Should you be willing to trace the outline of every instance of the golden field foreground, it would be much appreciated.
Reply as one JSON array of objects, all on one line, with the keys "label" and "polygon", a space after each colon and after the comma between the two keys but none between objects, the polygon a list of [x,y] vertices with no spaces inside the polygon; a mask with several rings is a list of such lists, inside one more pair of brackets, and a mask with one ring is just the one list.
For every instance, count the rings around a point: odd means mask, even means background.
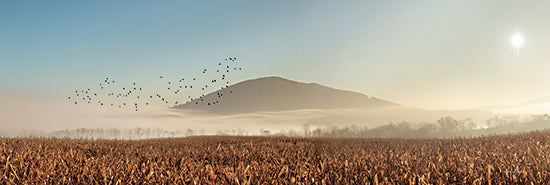
[{"label": "golden field foreground", "polygon": [[200,136],[184,138],[138,140],[96,140],[74,139],[19,138],[0,138],[0,184],[189,184],[378,184],[538,184],[550,182],[550,160],[547,155],[550,150],[550,132],[533,132],[516,135],[494,136],[468,139],[351,139],[263,137]]}]

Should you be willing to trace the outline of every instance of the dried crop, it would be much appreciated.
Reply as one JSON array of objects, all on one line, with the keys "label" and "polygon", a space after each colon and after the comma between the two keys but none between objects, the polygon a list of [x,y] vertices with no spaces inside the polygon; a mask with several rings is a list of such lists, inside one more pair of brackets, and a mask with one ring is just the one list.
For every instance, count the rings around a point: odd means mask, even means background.
[{"label": "dried crop", "polygon": [[550,132],[533,132],[516,135],[508,135],[461,139],[345,139],[262,137],[202,136],[183,138],[137,140],[132,141],[40,138],[0,138],[0,184],[197,184],[519,184],[537,184],[550,182],[550,160],[547,155],[550,150]]}]

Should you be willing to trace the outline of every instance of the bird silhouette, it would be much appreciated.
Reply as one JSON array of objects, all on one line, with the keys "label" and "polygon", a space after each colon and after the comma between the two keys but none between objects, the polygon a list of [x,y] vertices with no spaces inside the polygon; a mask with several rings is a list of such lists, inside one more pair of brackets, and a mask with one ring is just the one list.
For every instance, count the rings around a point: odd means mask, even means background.
[{"label": "bird silhouette", "polygon": [[[125,85],[119,81],[117,85],[115,85],[115,80],[107,77],[94,83],[100,87],[98,89],[92,88],[86,88],[79,90],[75,90],[75,94],[66,97],[70,100],[77,100],[73,102],[77,105],[82,97],[82,103],[88,102],[90,104],[95,101],[97,101],[99,106],[108,105],[121,108],[126,105],[126,101],[134,105],[136,111],[141,109],[137,106],[140,104],[148,105],[155,102],[145,102],[140,99],[147,99],[141,96],[148,97],[141,93],[149,93],[149,88],[137,87],[138,81],[131,80],[133,81]],[[219,91],[214,94],[217,98],[213,100],[209,99],[205,99],[206,95],[202,94],[197,99],[187,95],[187,92],[182,90],[187,88],[192,89],[194,84],[184,82],[184,78],[178,79],[177,85],[167,80],[163,82],[169,84],[165,88],[168,90],[169,96],[162,96],[156,92],[156,96],[165,103],[173,103],[178,106],[182,102],[190,103],[194,101],[196,105],[201,104],[198,102],[203,102],[208,105],[215,105],[222,102],[224,89],[228,88],[228,82],[226,80],[233,70],[242,70],[242,68],[234,65],[237,58],[235,57],[230,57],[223,59],[226,61],[234,61],[229,65],[222,65],[222,62],[218,62],[218,66],[214,69],[218,73],[224,70],[222,66],[225,66],[225,73],[221,74],[221,78],[217,77],[213,78],[207,77],[206,72],[213,69],[203,67],[201,71],[206,77],[192,77],[194,80],[189,82],[197,81],[200,83],[204,83],[204,86],[199,85],[200,90],[204,91],[208,91],[209,85],[215,89],[220,79],[226,83],[220,87]],[[182,101],[167,101],[170,99],[180,100],[184,94],[188,97]],[[159,79],[165,79],[166,75],[160,75]],[[150,95],[149,98],[152,99],[154,95]],[[81,97],[80,94],[84,95]]]}]

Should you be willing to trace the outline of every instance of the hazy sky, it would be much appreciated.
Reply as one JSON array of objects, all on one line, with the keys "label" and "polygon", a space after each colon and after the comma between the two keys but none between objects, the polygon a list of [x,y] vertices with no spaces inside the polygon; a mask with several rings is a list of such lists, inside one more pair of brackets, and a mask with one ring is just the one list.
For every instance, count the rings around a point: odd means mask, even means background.
[{"label": "hazy sky", "polygon": [[[423,108],[472,108],[498,104],[512,104],[550,95],[549,60],[550,34],[550,2],[546,1],[351,1],[347,3],[336,1],[133,1],[5,1],[0,3],[0,90],[44,96],[65,97],[76,89],[86,87],[108,76],[118,80],[139,81],[153,88],[161,86],[149,80],[159,75],[192,74],[229,56],[236,56],[246,70],[232,78],[237,81],[264,76],[280,76],[300,81],[314,82],[341,89],[352,90],[402,104]],[[510,36],[519,29],[525,37],[525,46],[516,51],[508,42]]]}]

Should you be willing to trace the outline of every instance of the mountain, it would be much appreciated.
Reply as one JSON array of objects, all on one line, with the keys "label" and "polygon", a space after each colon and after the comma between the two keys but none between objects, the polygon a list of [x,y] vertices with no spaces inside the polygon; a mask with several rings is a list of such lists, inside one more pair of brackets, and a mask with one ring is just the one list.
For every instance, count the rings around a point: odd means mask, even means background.
[{"label": "mountain", "polygon": [[[263,77],[244,81],[220,90],[210,93],[199,99],[195,99],[185,104],[180,105],[173,107],[178,109],[195,110],[219,114],[233,114],[257,112],[268,111],[284,111],[306,109],[355,109],[357,108],[364,109],[400,106],[397,104],[358,93],[349,91],[340,90],[321,85],[314,83],[304,83],[290,80],[279,77]],[[219,103],[213,104],[216,100]],[[209,106],[207,102],[212,103]]]},{"label": "mountain", "polygon": [[542,97],[521,103],[517,104],[510,105],[506,105],[492,106],[480,108],[480,109],[493,111],[496,112],[508,113],[525,114],[525,113],[532,114],[542,114],[549,113],[550,111],[550,97],[546,96],[548,97]]}]

